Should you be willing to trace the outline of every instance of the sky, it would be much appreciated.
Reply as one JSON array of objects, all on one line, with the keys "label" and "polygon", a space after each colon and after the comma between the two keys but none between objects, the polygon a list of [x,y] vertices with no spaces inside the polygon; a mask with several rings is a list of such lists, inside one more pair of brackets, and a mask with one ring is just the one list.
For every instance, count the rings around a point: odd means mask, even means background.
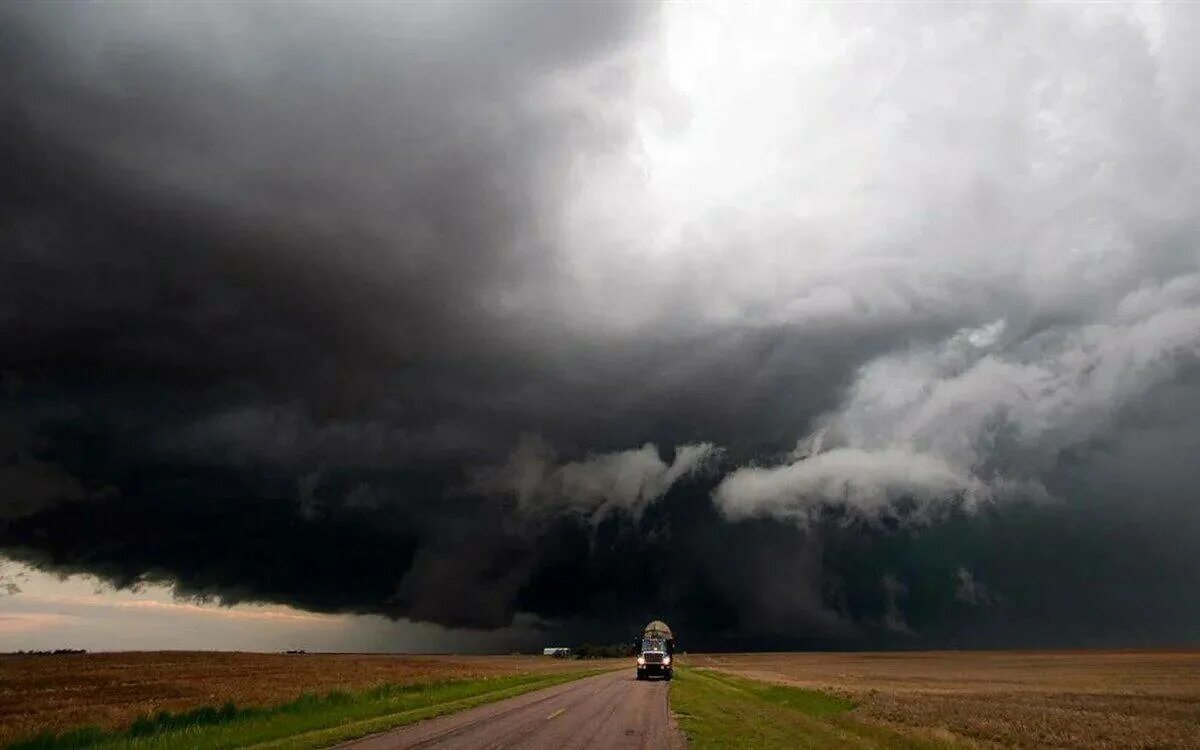
[{"label": "sky", "polygon": [[1200,467],[1200,51],[1200,12],[1187,4],[512,3],[0,4],[0,586],[0,650],[66,647],[377,651],[506,651],[559,643],[627,641],[649,619],[666,619],[691,649],[1178,645],[1200,641]]}]

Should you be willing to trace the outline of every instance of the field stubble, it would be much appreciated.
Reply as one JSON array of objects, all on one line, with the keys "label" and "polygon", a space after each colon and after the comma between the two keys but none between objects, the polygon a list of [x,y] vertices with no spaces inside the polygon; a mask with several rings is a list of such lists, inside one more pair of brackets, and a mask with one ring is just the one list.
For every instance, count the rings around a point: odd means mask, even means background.
[{"label": "field stubble", "polygon": [[823,690],[852,699],[857,705],[853,712],[859,719],[901,729],[956,737],[965,744],[1110,748],[1200,747],[1200,651],[1086,651],[1002,652],[816,653],[693,655],[687,659],[690,666],[712,668],[754,679]]},{"label": "field stubble", "polygon": [[203,706],[219,706],[231,701],[241,707],[272,705],[290,701],[305,693],[325,693],[336,689],[352,691],[380,685],[401,685],[463,679],[478,679],[523,674],[550,674],[595,668],[599,663],[561,660],[532,656],[410,656],[350,654],[268,654],[212,652],[135,652],[121,653],[40,656],[0,655],[0,747],[24,736],[44,731],[59,732],[88,724],[110,729],[126,727],[139,717],[165,710],[177,712]]}]

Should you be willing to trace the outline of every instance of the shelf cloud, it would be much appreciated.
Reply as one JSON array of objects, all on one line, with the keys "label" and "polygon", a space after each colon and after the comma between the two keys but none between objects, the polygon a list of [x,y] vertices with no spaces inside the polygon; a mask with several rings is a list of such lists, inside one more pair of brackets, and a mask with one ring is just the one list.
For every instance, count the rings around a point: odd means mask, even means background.
[{"label": "shelf cloud", "polygon": [[558,639],[621,639],[649,617],[666,617],[693,646],[1153,644],[1195,639],[1200,434],[1200,100],[1199,13],[1186,5],[1006,6],[667,5],[521,2],[378,5],[7,5],[0,9],[0,238],[0,554],[48,574],[88,573],[116,586],[166,585],[179,597],[384,617],[513,637],[512,624]]}]

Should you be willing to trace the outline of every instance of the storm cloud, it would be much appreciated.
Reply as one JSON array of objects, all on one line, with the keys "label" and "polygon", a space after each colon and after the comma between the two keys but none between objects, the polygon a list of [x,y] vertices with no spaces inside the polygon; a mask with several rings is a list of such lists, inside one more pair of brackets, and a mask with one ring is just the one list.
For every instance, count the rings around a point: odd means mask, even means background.
[{"label": "storm cloud", "polygon": [[1200,608],[1189,594],[1200,571],[1196,452],[1200,446],[1200,67],[1193,44],[1200,14],[1185,6],[916,6],[531,4],[15,5],[0,6],[0,239],[0,453],[0,552],[50,573],[89,572],[120,587],[162,582],[180,595],[390,617],[498,633],[518,622],[563,638],[622,638],[649,617],[665,617],[696,647],[1156,643],[1194,639]]}]

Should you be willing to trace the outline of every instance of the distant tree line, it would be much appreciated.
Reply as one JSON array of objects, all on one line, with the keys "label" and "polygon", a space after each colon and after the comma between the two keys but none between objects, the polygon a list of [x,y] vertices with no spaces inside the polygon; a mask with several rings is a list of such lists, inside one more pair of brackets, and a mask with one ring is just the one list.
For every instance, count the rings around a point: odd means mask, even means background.
[{"label": "distant tree line", "polygon": [[66,655],[87,654],[87,649],[75,649],[62,648],[53,650],[23,650],[11,652],[14,655],[45,656],[54,655]]},{"label": "distant tree line", "polygon": [[610,658],[619,658],[632,656],[636,653],[633,644],[623,643],[603,645],[585,643],[573,649],[575,657],[579,659]]}]

